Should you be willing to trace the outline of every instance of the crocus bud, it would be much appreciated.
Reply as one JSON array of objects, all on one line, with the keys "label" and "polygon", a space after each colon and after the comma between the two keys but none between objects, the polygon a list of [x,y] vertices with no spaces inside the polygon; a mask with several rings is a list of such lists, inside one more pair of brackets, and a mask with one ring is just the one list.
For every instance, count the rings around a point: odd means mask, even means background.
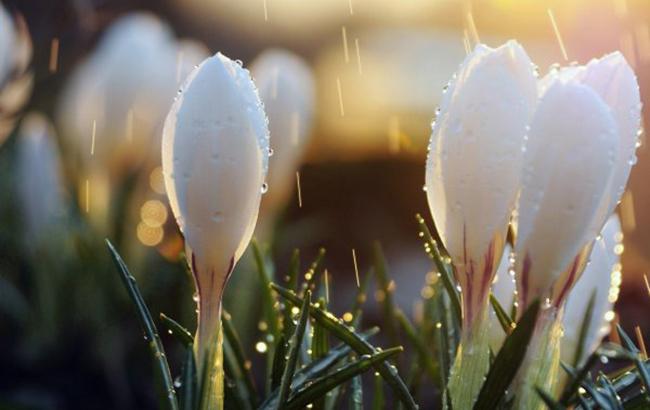
[{"label": "crocus bud", "polygon": [[33,82],[33,75],[28,69],[32,54],[32,45],[27,27],[22,17],[18,16],[14,22],[0,3],[0,142],[4,141],[13,128],[17,114],[27,101],[31,93]]},{"label": "crocus bud", "polygon": [[151,145],[158,135],[167,109],[177,90],[177,47],[170,28],[153,15],[146,13],[133,13],[119,19],[111,25],[101,39],[97,48],[73,73],[63,93],[57,118],[69,151],[76,156],[84,174],[91,168],[100,168],[102,172],[110,171],[118,175],[139,166],[153,155]]},{"label": "crocus bud", "polygon": [[310,135],[314,108],[315,88],[310,67],[301,59],[288,51],[274,49],[263,52],[251,65],[251,73],[259,90],[259,93],[269,119],[269,128],[273,141],[273,155],[270,159],[268,182],[269,189],[262,201],[261,219],[268,218],[270,224],[278,211],[283,207],[296,184],[296,174]]},{"label": "crocus bud", "polygon": [[567,277],[578,278],[582,264],[577,256],[584,247],[595,238],[589,228],[598,214],[598,209],[612,176],[612,171],[618,154],[619,136],[615,121],[609,108],[593,90],[581,84],[556,79],[542,95],[530,127],[522,185],[518,207],[517,235],[515,247],[520,304],[524,307],[537,297],[550,297],[550,290],[559,277],[568,272]]},{"label": "crocus bud", "polygon": [[489,366],[489,324],[487,320],[489,288],[502,254],[508,225],[519,188],[526,128],[533,113],[537,94],[537,85],[530,59],[518,43],[511,41],[495,49],[480,45],[467,57],[450,83],[443,97],[438,117],[433,127],[426,169],[426,188],[429,206],[442,240],[454,264],[456,278],[462,290],[462,332],[460,346],[450,374],[449,390],[453,408],[472,408]]},{"label": "crocus bud", "polygon": [[60,222],[64,214],[63,188],[60,159],[55,139],[54,129],[48,120],[42,115],[38,113],[30,113],[22,120],[17,144],[17,157],[16,182],[26,230],[26,238],[30,247],[37,246],[46,240]]},{"label": "crocus bud", "polygon": [[166,119],[163,134],[162,160],[166,191],[174,214],[185,239],[187,257],[194,275],[199,301],[199,320],[195,347],[200,366],[210,344],[219,330],[221,301],[223,289],[234,266],[250,241],[256,222],[268,164],[269,136],[266,117],[256,90],[248,72],[242,66],[219,53],[203,61],[187,78]]},{"label": "crocus bud", "polygon": [[522,47],[513,40],[495,49],[480,45],[467,57],[445,92],[438,117],[433,127],[426,170],[426,190],[430,209],[443,242],[456,268],[456,274],[463,293],[464,323],[469,324],[485,303],[491,281],[503,251],[504,239],[519,187],[526,127],[534,109],[536,97],[536,83],[531,62]]},{"label": "crocus bud", "polygon": [[[571,291],[566,302],[563,320],[564,333],[561,343],[561,356],[563,361],[575,366],[581,365],[588,356],[597,348],[603,337],[609,333],[610,322],[613,318],[613,305],[617,299],[621,282],[621,266],[620,262],[622,234],[619,220],[616,214],[609,218],[592,250],[589,263]],[[587,325],[583,343],[583,349],[578,358],[576,355],[583,325]],[[592,297],[594,298],[592,312],[589,318],[590,322],[583,324],[587,318],[586,314]]]}]

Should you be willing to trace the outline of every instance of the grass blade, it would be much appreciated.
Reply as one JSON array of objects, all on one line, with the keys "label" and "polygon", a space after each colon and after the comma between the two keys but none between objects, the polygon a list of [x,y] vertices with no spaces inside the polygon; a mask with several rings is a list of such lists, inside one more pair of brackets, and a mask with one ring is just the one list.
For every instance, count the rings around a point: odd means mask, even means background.
[{"label": "grass blade", "polygon": [[[361,336],[344,325],[334,316],[330,313],[312,305],[309,310],[310,314],[314,320],[327,329],[330,333],[343,342],[347,344],[354,350],[361,355],[369,355],[376,352],[375,348]],[[417,405],[409,392],[407,387],[398,374],[396,369],[387,363],[381,362],[374,366],[393,390],[398,398],[410,409],[416,409]],[[290,291],[271,283],[271,288],[296,307],[303,303],[302,299]]]},{"label": "grass blade", "polygon": [[417,351],[420,363],[427,371],[430,377],[434,382],[439,377],[437,368],[429,350],[420,337],[411,323],[401,310],[397,309],[395,313],[396,318],[407,338],[416,349]]},{"label": "grass blade", "polygon": [[351,385],[350,395],[349,408],[353,410],[363,410],[363,389],[361,376],[356,376],[352,378]]},{"label": "grass blade", "polygon": [[598,351],[590,356],[585,364],[577,372],[563,363],[561,365],[571,378],[571,382],[566,387],[560,397],[560,403],[564,405],[568,405],[572,397],[578,392],[579,388],[588,374],[590,370],[598,361]]},{"label": "grass blade", "polygon": [[494,311],[499,322],[505,333],[509,335],[515,327],[515,323],[508,314],[503,308],[495,296],[490,292],[489,298]]},{"label": "grass blade", "polygon": [[296,409],[300,409],[311,403],[337,386],[364,372],[378,363],[385,362],[394,355],[403,351],[403,347],[395,347],[370,355],[362,356],[357,360],[343,367],[334,373],[324,376],[296,393],[287,404],[286,410]]},{"label": "grass blade", "polygon": [[193,346],[193,337],[189,331],[173,319],[163,313],[160,313],[160,318],[162,322],[167,328],[169,333],[176,337],[179,342],[185,346]]},{"label": "grass blade", "polygon": [[386,408],[385,403],[384,393],[383,386],[383,381],[381,375],[375,373],[374,378],[374,394],[372,404],[372,410],[383,410]]},{"label": "grass blade", "polygon": [[455,319],[457,323],[461,323],[462,314],[461,311],[460,297],[456,288],[454,279],[452,273],[448,270],[446,265],[443,260],[438,246],[438,242],[433,238],[425,221],[420,214],[416,214],[416,218],[424,240],[425,240],[425,248],[428,254],[434,262],[436,268],[440,274],[446,291],[449,296],[454,314]]},{"label": "grass blade", "polygon": [[141,324],[145,333],[146,338],[149,342],[149,346],[156,366],[156,372],[158,379],[162,384],[160,395],[161,406],[168,409],[177,410],[178,404],[171,374],[162,343],[155,325],[148,308],[137,286],[135,279],[131,274],[119,254],[108,239],[106,239],[107,246],[125,287],[136,309]]},{"label": "grass blade", "polygon": [[375,273],[382,297],[380,302],[383,308],[383,316],[388,337],[392,344],[399,344],[397,329],[397,325],[395,316],[396,308],[393,300],[394,282],[389,279],[387,271],[386,260],[383,251],[379,242],[373,242],[373,264]]},{"label": "grass blade", "polygon": [[290,388],[297,363],[298,356],[308,321],[311,301],[311,292],[307,289],[302,306],[298,324],[290,341],[289,354],[280,385],[280,390],[277,405],[277,409],[285,408],[286,402],[289,396]]},{"label": "grass blade", "polygon": [[186,347],[186,356],[181,375],[180,406],[181,410],[192,410],[196,409],[197,397],[198,397],[197,386],[197,381],[196,364],[192,344]]},{"label": "grass blade", "polygon": [[228,340],[224,338],[223,353],[223,365],[226,378],[224,386],[229,396],[228,399],[233,401],[237,409],[249,410],[254,409],[253,400],[244,381],[244,377],[242,374],[233,348]]},{"label": "grass blade", "polygon": [[267,270],[263,254],[259,245],[255,239],[252,239],[251,244],[259,278],[262,288],[262,295],[261,295],[264,314],[268,327],[269,331],[274,337],[278,338],[278,319],[275,308],[274,308],[276,300],[269,288],[271,282],[271,278]]},{"label": "grass blade", "polygon": [[246,390],[246,394],[250,401],[250,406],[255,407],[259,400],[253,376],[251,372],[251,362],[247,357],[238,334],[232,322],[232,316],[226,311],[224,309],[221,316],[222,320],[222,327],[224,334],[224,338],[228,343],[236,361],[236,365],[243,381]]},{"label": "grass blade", "polygon": [[496,409],[500,399],[504,397],[507,388],[513,380],[520,365],[524,358],[535,327],[540,306],[540,301],[535,301],[526,311],[511,334],[506,339],[493,364],[490,369],[474,406],[474,410],[481,410]]}]

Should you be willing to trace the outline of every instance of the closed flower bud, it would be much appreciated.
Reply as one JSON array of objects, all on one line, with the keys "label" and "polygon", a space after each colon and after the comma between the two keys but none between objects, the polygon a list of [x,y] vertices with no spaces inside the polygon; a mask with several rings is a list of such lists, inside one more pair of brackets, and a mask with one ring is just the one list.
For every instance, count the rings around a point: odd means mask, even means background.
[{"label": "closed flower bud", "polygon": [[296,55],[284,50],[269,50],[260,55],[251,65],[251,73],[259,90],[259,93],[269,119],[269,128],[273,143],[269,169],[268,182],[269,189],[262,201],[261,219],[268,218],[267,223],[271,223],[279,210],[286,205],[289,196],[296,186],[296,172],[299,168],[303,153],[309,141],[315,102],[315,86],[310,67]]},{"label": "closed flower bud", "polygon": [[519,189],[526,129],[534,110],[537,94],[537,85],[531,61],[518,43],[511,41],[495,49],[480,45],[467,57],[450,83],[441,102],[439,114],[433,127],[426,168],[426,188],[429,206],[441,238],[454,264],[456,277],[462,291],[462,332],[460,345],[448,383],[453,408],[472,408],[489,365],[489,328],[487,320],[490,285],[502,255],[508,226]]},{"label": "closed flower bud", "polygon": [[601,59],[592,60],[588,65],[572,67],[553,71],[540,81],[541,100],[530,130],[526,163],[518,211],[518,234],[516,248],[521,302],[524,306],[538,296],[549,297],[559,306],[583,270],[594,239],[620,199],[633,163],[639,125],[640,107],[638,88],[634,74],[620,53],[613,53]]},{"label": "closed flower bud", "polygon": [[53,127],[43,115],[36,113],[30,113],[22,120],[17,145],[17,157],[16,182],[23,215],[23,220],[26,230],[25,235],[30,247],[41,245],[53,232],[60,223],[65,211],[63,196],[62,171]]},{"label": "closed flower bud", "polygon": [[4,141],[12,130],[18,113],[25,104],[30,96],[33,84],[33,76],[29,68],[29,64],[32,54],[32,45],[27,27],[22,17],[18,16],[13,20],[0,3],[0,142]]},{"label": "closed flower bud", "polygon": [[165,114],[177,90],[177,45],[169,27],[154,16],[146,13],[133,13],[121,18],[111,25],[102,37],[96,50],[76,68],[63,92],[58,113],[58,121],[68,150],[75,155],[82,173],[87,173],[89,169],[98,168],[103,172],[110,172],[118,175],[136,168],[156,154],[151,145],[157,140]]},{"label": "closed flower bud", "polygon": [[457,277],[463,291],[464,323],[471,323],[478,310],[485,304],[491,281],[502,254],[508,223],[515,204],[523,161],[524,138],[529,120],[533,112],[536,96],[536,82],[530,60],[520,45],[513,41],[495,49],[480,45],[468,56],[446,90],[432,133],[426,170],[426,187],[429,206],[442,240],[454,263]]},{"label": "closed flower bud", "polygon": [[234,266],[250,241],[256,222],[268,164],[269,138],[266,118],[256,90],[247,70],[220,53],[205,60],[189,75],[167,117],[164,128],[162,158],[166,190],[172,209],[185,240],[187,254],[194,276],[199,299],[199,321],[196,342],[199,365],[209,344],[218,332],[223,289]]}]

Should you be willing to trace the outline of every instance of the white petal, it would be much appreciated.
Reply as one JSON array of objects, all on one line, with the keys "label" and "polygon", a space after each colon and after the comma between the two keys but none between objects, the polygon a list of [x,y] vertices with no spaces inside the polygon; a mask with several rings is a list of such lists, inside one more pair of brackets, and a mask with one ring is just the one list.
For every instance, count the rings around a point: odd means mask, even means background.
[{"label": "white petal", "polygon": [[613,166],[618,147],[618,135],[615,121],[609,109],[598,95],[586,86],[555,81],[541,99],[532,122],[527,146],[526,159],[518,208],[518,233],[516,246],[517,262],[517,271],[520,276],[521,296],[528,302],[547,291],[559,275],[566,270],[579,251],[593,238],[589,233],[589,229],[613,172]]},{"label": "white petal", "polygon": [[265,116],[255,89],[247,70],[220,53],[206,60],[190,74],[181,93],[170,110],[165,125],[163,139],[163,167],[166,188],[172,208],[186,241],[202,268],[206,268],[219,275],[227,274],[232,263],[237,261],[250,240],[257,217],[268,157],[268,133]]},{"label": "white petal", "polygon": [[578,360],[578,364],[584,361],[597,347],[605,335],[609,333],[609,321],[606,313],[612,310],[615,299],[618,294],[618,288],[620,284],[620,270],[616,269],[621,257],[613,252],[614,248],[620,241],[620,223],[616,214],[609,219],[602,232],[602,238],[596,242],[591,254],[590,261],[582,275],[573,288],[566,303],[563,321],[564,331],[561,347],[562,360],[573,365],[582,327],[591,297],[595,297],[591,318],[584,342],[585,349]]},{"label": "white petal", "polygon": [[469,257],[477,260],[483,257],[495,235],[504,235],[515,200],[523,157],[522,149],[526,125],[533,111],[536,97],[536,84],[531,63],[521,46],[512,41],[496,49],[479,46],[464,62],[443,99],[440,112],[432,132],[426,171],[427,195],[431,211],[444,243],[456,263],[462,262],[466,248]]}]

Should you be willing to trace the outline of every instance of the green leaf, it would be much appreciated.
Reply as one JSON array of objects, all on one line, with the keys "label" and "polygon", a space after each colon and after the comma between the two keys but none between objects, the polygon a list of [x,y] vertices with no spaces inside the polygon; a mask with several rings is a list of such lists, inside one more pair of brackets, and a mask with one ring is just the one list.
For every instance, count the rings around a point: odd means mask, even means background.
[{"label": "green leaf", "polygon": [[564,410],[567,408],[566,407],[557,402],[544,390],[538,387],[535,388],[541,398],[549,409],[550,410]]},{"label": "green leaf", "polygon": [[[298,291],[298,279],[300,271],[300,254],[298,249],[294,249],[290,262],[287,276],[285,281],[288,288],[296,292]],[[289,340],[293,332],[293,321],[291,309],[288,307],[283,308],[283,325],[284,341]]]},{"label": "green leaf", "polygon": [[162,343],[155,325],[148,308],[137,286],[135,278],[129,271],[121,257],[108,239],[106,239],[107,246],[125,287],[136,309],[141,324],[145,333],[146,340],[149,341],[149,345],[156,367],[156,372],[159,382],[162,383],[160,395],[160,405],[165,408],[176,410],[179,408],[171,374]]},{"label": "green leaf", "polygon": [[395,314],[396,308],[393,299],[394,282],[391,281],[388,276],[385,257],[383,251],[379,242],[373,242],[373,265],[379,287],[379,291],[384,295],[380,302],[383,308],[383,317],[385,325],[384,327],[388,333],[388,337],[392,344],[399,344]]},{"label": "green leaf", "polygon": [[196,409],[198,395],[197,390],[197,383],[196,364],[192,345],[191,344],[185,348],[185,359],[182,370],[181,376],[180,399],[180,406],[181,410],[192,410]]},{"label": "green leaf", "polygon": [[404,350],[402,347],[395,347],[370,355],[362,356],[357,360],[345,366],[333,373],[326,375],[310,384],[304,388],[296,392],[287,404],[286,410],[296,409],[300,409],[324,395],[337,386],[366,371],[374,365],[378,363],[385,363],[391,357]]},{"label": "green leaf", "polygon": [[[358,334],[342,324],[342,320],[335,317],[330,313],[312,305],[309,310],[310,314],[314,320],[327,329],[330,333],[343,342],[347,344],[354,350],[361,355],[368,355],[376,352],[375,348]],[[381,362],[376,364],[376,369],[382,376],[393,390],[399,399],[410,409],[416,409],[417,406],[408,389],[394,367],[386,363]],[[273,289],[293,305],[299,305],[304,302],[294,293],[275,284],[270,284]]]},{"label": "green leaf", "polygon": [[271,390],[273,391],[279,387],[281,383],[283,373],[284,373],[286,365],[286,349],[287,345],[285,340],[284,335],[281,335],[276,345],[275,351],[273,359],[273,363],[271,377]]},{"label": "green leaf", "polygon": [[349,401],[349,408],[355,410],[363,410],[363,389],[361,376],[356,376],[352,378],[351,387]]},{"label": "green leaf", "polygon": [[561,365],[571,378],[571,382],[567,384],[561,396],[560,401],[564,406],[568,405],[572,397],[577,393],[579,388],[587,376],[590,370],[598,361],[598,351],[590,356],[584,365],[576,372],[574,369],[563,363]]},{"label": "green leaf", "polygon": [[422,218],[420,214],[416,214],[416,219],[419,225],[423,238],[425,241],[425,247],[431,252],[428,252],[436,267],[441,276],[445,288],[450,299],[456,322],[461,324],[462,315],[461,310],[460,297],[456,288],[454,279],[452,274],[448,269],[442,258],[438,245],[438,242],[432,237],[424,219]]},{"label": "green leaf", "polygon": [[224,365],[223,363],[226,379],[224,385],[229,399],[234,401],[236,409],[242,409],[249,410],[254,408],[253,398],[250,395],[242,374],[235,354],[233,348],[228,340],[224,338],[223,351]]},{"label": "green leaf", "polygon": [[577,367],[584,352],[586,347],[586,340],[589,330],[590,325],[592,321],[593,313],[595,304],[596,290],[594,289],[591,295],[585,312],[585,316],[582,322],[577,347],[574,356],[572,364],[575,367]]},{"label": "green leaf", "polygon": [[260,247],[256,240],[252,239],[251,244],[259,278],[262,288],[262,304],[263,310],[270,334],[277,338],[279,336],[278,332],[279,328],[278,323],[279,319],[275,307],[275,298],[269,287],[271,282],[271,278],[267,270],[264,256]]},{"label": "green leaf", "polygon": [[289,353],[280,386],[279,399],[278,397],[277,409],[285,408],[286,400],[288,399],[290,390],[291,382],[293,378],[297,363],[298,355],[307,324],[309,315],[311,300],[311,293],[308,289],[305,293],[305,297],[302,306],[298,324],[290,341]]},{"label": "green leaf", "polygon": [[253,374],[251,372],[251,362],[247,357],[238,334],[232,322],[232,317],[227,311],[223,310],[221,315],[222,323],[222,327],[224,334],[224,338],[228,343],[233,352],[237,367],[246,388],[246,392],[252,407],[256,406],[259,400]]},{"label": "green leaf", "polygon": [[513,331],[506,339],[493,364],[490,369],[474,406],[474,410],[479,410],[496,409],[499,402],[504,396],[506,390],[514,378],[524,358],[535,327],[540,306],[540,302],[537,300],[528,308]]},{"label": "green leaf", "polygon": [[515,327],[515,323],[506,312],[501,305],[493,293],[490,293],[489,298],[494,311],[499,322],[505,333],[509,335]]},{"label": "green leaf", "polygon": [[621,402],[617,392],[612,383],[609,379],[603,372],[599,372],[598,380],[599,384],[603,387],[603,390],[607,393],[607,397],[613,409],[618,410],[623,410],[623,406]]},{"label": "green leaf", "polygon": [[432,381],[437,380],[439,376],[437,368],[430,351],[418,334],[413,326],[401,310],[396,309],[395,314],[396,318],[407,338],[416,349],[417,351],[420,364],[426,369]]},{"label": "green leaf", "polygon": [[[306,383],[310,382],[326,373],[330,369],[346,357],[350,353],[351,349],[348,345],[342,343],[330,350],[326,356],[318,360],[310,362],[309,364],[297,371],[294,375],[291,386],[292,391],[298,390]],[[260,407],[260,409],[275,409],[277,406],[277,401],[279,393],[279,388],[271,393]],[[370,337],[378,332],[378,328],[374,328],[362,334],[363,339]]]},{"label": "green leaf", "polygon": [[386,408],[385,403],[384,393],[383,386],[383,381],[381,375],[375,373],[374,378],[374,392],[372,404],[372,410],[383,410]]},{"label": "green leaf", "polygon": [[193,346],[193,337],[189,331],[177,322],[163,313],[160,313],[160,318],[162,322],[167,328],[169,333],[176,337],[179,342],[185,346]]}]

